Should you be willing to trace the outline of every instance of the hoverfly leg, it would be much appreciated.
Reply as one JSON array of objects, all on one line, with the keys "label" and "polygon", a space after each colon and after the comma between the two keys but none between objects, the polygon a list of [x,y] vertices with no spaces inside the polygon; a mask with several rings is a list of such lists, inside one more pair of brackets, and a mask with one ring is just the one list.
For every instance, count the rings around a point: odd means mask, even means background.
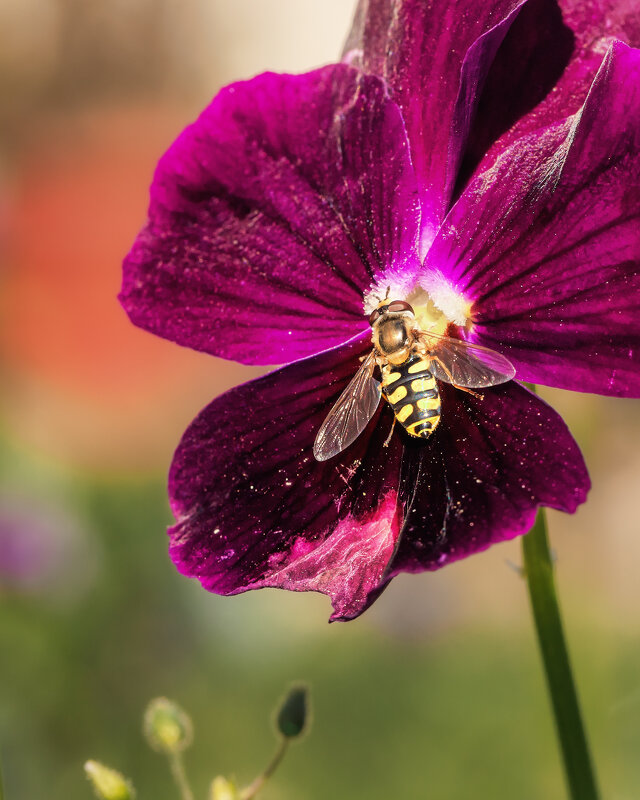
[{"label": "hoverfly leg", "polygon": [[428,348],[426,344],[420,336],[421,332],[417,330],[413,330],[414,341],[414,345],[415,351],[424,357],[428,356]]},{"label": "hoverfly leg", "polygon": [[393,421],[389,434],[387,438],[383,444],[383,447],[388,447],[392,438],[392,434],[393,434],[396,422],[396,418],[394,414]]},{"label": "hoverfly leg", "polygon": [[450,371],[442,361],[441,359],[436,356],[432,356],[433,360],[437,361],[440,366],[447,375],[452,386],[457,389],[465,392],[470,394],[479,399],[483,399],[483,395],[470,389],[466,387],[461,386],[455,383],[452,376]]},{"label": "hoverfly leg", "polygon": [[[368,371],[371,376],[373,375],[375,368],[379,361],[374,357],[368,367]],[[359,357],[359,361],[362,363],[367,359],[371,357],[371,353]]]},{"label": "hoverfly leg", "polygon": [[483,399],[483,395],[477,392],[466,387],[463,387],[458,385],[454,383],[451,384],[457,389],[465,392],[469,394],[470,394],[478,399]]}]

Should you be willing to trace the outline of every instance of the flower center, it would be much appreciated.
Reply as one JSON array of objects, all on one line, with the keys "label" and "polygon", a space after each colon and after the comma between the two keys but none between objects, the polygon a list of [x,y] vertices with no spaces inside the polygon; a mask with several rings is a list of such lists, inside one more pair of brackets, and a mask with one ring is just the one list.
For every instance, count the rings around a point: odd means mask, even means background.
[{"label": "flower center", "polygon": [[364,298],[364,313],[368,316],[388,293],[389,299],[406,301],[413,307],[418,325],[422,330],[444,335],[449,325],[453,324],[469,331],[471,326],[472,303],[468,300],[439,272],[434,271],[420,277],[419,282],[404,282],[393,279],[387,281],[381,280],[368,291]]}]

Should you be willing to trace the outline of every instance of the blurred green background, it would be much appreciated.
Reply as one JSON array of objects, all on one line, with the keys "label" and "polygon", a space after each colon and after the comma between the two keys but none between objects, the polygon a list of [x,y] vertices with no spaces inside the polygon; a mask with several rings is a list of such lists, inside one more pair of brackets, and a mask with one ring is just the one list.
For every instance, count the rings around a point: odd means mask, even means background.
[{"label": "blurred green background", "polygon": [[[148,698],[167,694],[193,715],[196,737],[186,759],[198,798],[205,798],[207,783],[218,772],[249,782],[273,754],[270,711],[291,680],[308,680],[313,692],[314,722],[310,737],[295,746],[263,795],[268,800],[303,798],[562,798],[563,781],[522,579],[518,543],[508,543],[436,574],[398,578],[368,613],[354,623],[328,625],[327,598],[265,590],[234,598],[215,597],[176,573],[166,554],[165,529],[170,520],[164,483],[173,448],[190,420],[206,401],[257,372],[182,349],[132,328],[116,303],[122,257],[144,219],[148,186],[157,157],[222,84],[268,69],[300,71],[335,58],[347,29],[354,3],[341,0],[130,0],[126,3],[73,0],[4,0],[0,5],[0,381],[0,743],[8,800],[82,800],[92,793],[81,772],[84,760],[95,757],[133,777],[141,798],[176,798],[166,765],[141,739],[141,717]],[[543,390],[543,395],[562,413],[585,451],[594,484],[589,502],[575,516],[549,515],[566,625],[605,796],[616,800],[640,797],[640,642],[638,631],[640,538],[636,503],[640,474],[640,404]]]}]

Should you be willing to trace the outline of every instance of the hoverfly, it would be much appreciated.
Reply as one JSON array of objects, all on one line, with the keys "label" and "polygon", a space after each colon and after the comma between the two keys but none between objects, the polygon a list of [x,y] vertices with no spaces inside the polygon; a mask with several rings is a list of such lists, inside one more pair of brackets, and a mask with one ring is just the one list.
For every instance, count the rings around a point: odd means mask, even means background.
[{"label": "hoverfly", "polygon": [[[369,317],[372,333],[373,350],[364,359],[357,373],[340,396],[318,431],[313,448],[315,458],[319,461],[328,460],[349,446],[362,432],[374,414],[382,397],[390,403],[396,419],[412,437],[425,438],[431,435],[440,421],[441,405],[437,381],[444,381],[459,389],[475,394],[474,389],[491,387],[511,380],[515,374],[515,369],[508,359],[491,349],[464,341],[421,330],[417,327],[413,307],[404,300],[382,300]],[[381,371],[381,382],[372,376],[377,365]]]}]

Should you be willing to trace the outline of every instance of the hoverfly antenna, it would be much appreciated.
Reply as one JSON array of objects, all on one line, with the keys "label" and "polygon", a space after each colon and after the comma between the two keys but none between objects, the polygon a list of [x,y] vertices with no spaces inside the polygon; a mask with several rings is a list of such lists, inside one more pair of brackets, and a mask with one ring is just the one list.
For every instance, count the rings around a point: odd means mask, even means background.
[{"label": "hoverfly antenna", "polygon": [[384,298],[385,300],[389,298],[391,288],[390,284],[389,286],[387,286],[385,298]]}]

